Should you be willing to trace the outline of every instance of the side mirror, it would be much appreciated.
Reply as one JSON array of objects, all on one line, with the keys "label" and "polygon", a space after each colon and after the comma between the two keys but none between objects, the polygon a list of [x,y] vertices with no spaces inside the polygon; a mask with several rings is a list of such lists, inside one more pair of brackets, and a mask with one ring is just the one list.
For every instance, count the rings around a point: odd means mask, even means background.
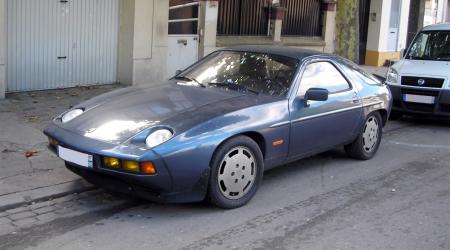
[{"label": "side mirror", "polygon": [[328,100],[329,92],[327,89],[319,88],[311,88],[306,91],[304,98],[305,105],[308,106],[307,102],[310,101],[326,101]]},{"label": "side mirror", "polygon": [[176,70],[175,75],[176,76],[177,76],[182,73],[182,70]]}]

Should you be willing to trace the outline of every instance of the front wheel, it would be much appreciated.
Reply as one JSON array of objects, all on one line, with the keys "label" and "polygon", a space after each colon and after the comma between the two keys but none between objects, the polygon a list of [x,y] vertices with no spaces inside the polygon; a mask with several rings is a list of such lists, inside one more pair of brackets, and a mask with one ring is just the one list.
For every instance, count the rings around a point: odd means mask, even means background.
[{"label": "front wheel", "polygon": [[357,159],[366,160],[371,159],[376,153],[379,147],[381,141],[382,133],[382,122],[380,114],[377,112],[375,112],[370,114],[367,118],[360,134],[356,140],[350,144],[345,146],[345,150],[349,156]]},{"label": "front wheel", "polygon": [[257,143],[248,137],[244,136],[238,136],[227,141],[217,149],[212,159],[210,179],[208,193],[208,199],[212,204],[222,208],[230,209],[239,207],[244,205],[253,197],[257,190],[262,179],[263,171],[263,157],[260,149]]}]

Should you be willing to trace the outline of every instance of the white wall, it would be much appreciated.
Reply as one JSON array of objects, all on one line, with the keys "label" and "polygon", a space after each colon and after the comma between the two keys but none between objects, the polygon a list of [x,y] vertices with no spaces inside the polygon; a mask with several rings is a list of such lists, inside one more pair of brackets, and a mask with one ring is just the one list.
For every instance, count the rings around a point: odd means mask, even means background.
[{"label": "white wall", "polygon": [[118,74],[117,78],[119,82],[126,84],[133,84],[133,56],[134,34],[134,22],[135,0],[120,0],[120,16],[118,44]]},{"label": "white wall", "polygon": [[[201,12],[200,19],[204,23],[200,23],[201,29],[200,35],[201,41],[199,52],[199,58],[200,58],[216,50],[217,25],[219,2],[217,1],[201,1]],[[203,20],[204,17],[204,21]]]},{"label": "white wall", "polygon": [[136,0],[135,19],[135,33],[133,62],[134,60],[133,80],[134,84],[151,84],[154,82],[163,80],[167,78],[167,65],[168,23],[169,1],[165,0]]},{"label": "white wall", "polygon": [[0,99],[2,99],[5,97],[6,85],[6,72],[5,68],[6,62],[6,58],[5,54],[6,50],[6,0],[0,0]]},{"label": "white wall", "polygon": [[410,1],[408,0],[402,0],[401,5],[400,19],[399,28],[399,37],[397,47],[397,51],[400,51],[408,46],[406,43],[407,43],[408,27],[409,14],[410,6]]},{"label": "white wall", "polygon": [[447,9],[446,16],[446,22],[450,22],[450,0],[448,0],[446,6],[446,11]]},{"label": "white wall", "polygon": [[[388,44],[389,24],[390,18],[391,0],[371,0],[369,23],[367,45],[367,50],[382,52],[388,52]],[[406,47],[409,12],[409,7],[410,1],[404,0],[401,3],[400,19],[399,30],[399,36],[397,46],[397,52]],[[372,19],[372,13],[376,13],[376,19],[374,22]]]},{"label": "white wall", "polygon": [[[389,24],[389,12],[384,11],[383,7],[387,8],[387,7],[391,6],[385,3],[388,0],[374,0],[376,1],[371,1],[369,23],[368,30],[367,47],[366,45],[367,50],[375,51],[379,51],[387,46],[384,45],[387,44],[387,36]],[[372,17],[375,15],[374,20]]]},{"label": "white wall", "polygon": [[169,1],[165,0],[121,0],[121,15],[119,35],[119,51],[118,78],[119,82],[136,85],[147,84],[154,84],[167,78],[166,74],[167,60],[168,14]]}]

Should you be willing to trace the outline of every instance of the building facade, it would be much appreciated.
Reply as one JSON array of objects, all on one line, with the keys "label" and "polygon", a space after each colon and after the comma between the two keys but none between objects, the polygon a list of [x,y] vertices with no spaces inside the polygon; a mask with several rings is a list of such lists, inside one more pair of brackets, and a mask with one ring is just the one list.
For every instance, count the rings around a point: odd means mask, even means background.
[{"label": "building facade", "polygon": [[406,49],[411,42],[418,31],[425,26],[448,21],[447,12],[448,0],[370,0],[370,10],[368,17],[367,44],[365,58],[365,65],[381,66],[389,63],[389,61],[400,59],[402,50]]},{"label": "building facade", "polygon": [[[146,0],[0,0],[0,99],[8,92],[36,90],[118,82],[131,85],[150,84],[166,79],[187,66],[218,48],[245,44],[273,44],[306,48],[330,53],[334,53],[336,28],[336,0]],[[400,51],[405,48],[415,32],[425,25],[450,19],[447,9],[449,0],[359,0],[359,47],[360,63],[379,66],[390,60],[400,58]]]}]

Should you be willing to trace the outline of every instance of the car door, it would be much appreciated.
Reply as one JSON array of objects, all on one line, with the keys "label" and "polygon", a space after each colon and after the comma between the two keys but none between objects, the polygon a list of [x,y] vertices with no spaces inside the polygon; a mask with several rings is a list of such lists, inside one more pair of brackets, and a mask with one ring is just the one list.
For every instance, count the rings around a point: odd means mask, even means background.
[{"label": "car door", "polygon": [[[360,97],[356,89],[352,87],[351,83],[331,60],[315,60],[306,63],[303,70],[297,90],[290,104],[291,130],[290,139],[289,158],[295,158],[330,148],[339,144],[347,142],[353,138],[355,134],[355,129],[362,116],[362,105]],[[324,101],[304,101],[304,95],[309,88],[321,88],[329,90],[328,100]]]}]

